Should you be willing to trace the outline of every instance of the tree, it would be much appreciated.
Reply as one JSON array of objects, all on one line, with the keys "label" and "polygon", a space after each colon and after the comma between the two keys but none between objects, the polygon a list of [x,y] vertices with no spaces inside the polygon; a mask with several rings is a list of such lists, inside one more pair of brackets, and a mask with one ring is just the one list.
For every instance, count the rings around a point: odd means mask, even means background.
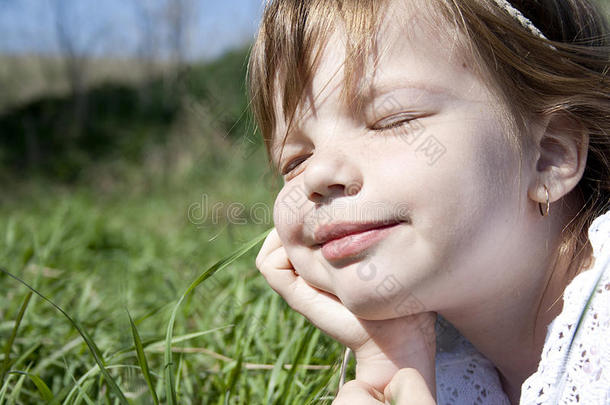
[{"label": "tree", "polygon": [[77,137],[81,134],[87,113],[87,107],[86,86],[90,60],[101,43],[105,33],[109,31],[107,26],[103,24],[92,30],[89,26],[85,32],[86,25],[79,21],[82,17],[79,8],[84,6],[83,2],[72,0],[50,0],[53,21],[55,29],[57,48],[66,80],[69,86],[73,102],[73,117],[66,133],[66,136]]}]

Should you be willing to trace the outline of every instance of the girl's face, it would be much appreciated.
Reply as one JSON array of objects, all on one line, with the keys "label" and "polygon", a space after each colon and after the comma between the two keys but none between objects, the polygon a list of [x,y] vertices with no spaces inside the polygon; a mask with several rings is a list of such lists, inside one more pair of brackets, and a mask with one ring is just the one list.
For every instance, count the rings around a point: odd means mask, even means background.
[{"label": "girl's face", "polygon": [[[345,54],[344,42],[339,31],[328,42],[312,86],[313,103],[304,102],[297,113],[300,118],[292,130],[280,155],[285,127],[277,128],[272,155],[284,175],[284,184],[275,202],[274,219],[277,230],[296,272],[312,285],[337,296],[352,312],[365,319],[386,319],[424,310],[434,311],[486,303],[500,295],[511,294],[536,277],[525,264],[528,258],[523,254],[534,242],[526,237],[537,212],[536,204],[527,200],[528,166],[519,174],[519,153],[508,140],[508,132],[501,119],[502,103],[472,70],[456,45],[438,37],[423,23],[390,10],[377,39],[384,51],[373,76],[371,96],[359,113],[345,106],[340,97],[343,84],[342,64]],[[409,33],[403,28],[409,20]]]}]

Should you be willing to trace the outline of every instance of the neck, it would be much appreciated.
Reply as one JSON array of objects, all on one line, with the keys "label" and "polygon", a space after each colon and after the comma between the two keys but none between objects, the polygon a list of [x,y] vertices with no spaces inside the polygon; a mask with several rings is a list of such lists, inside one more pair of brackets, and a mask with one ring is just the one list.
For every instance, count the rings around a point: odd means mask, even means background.
[{"label": "neck", "polygon": [[[503,388],[512,403],[518,403],[521,385],[529,375],[536,371],[544,343],[546,329],[543,325],[547,324],[560,312],[559,302],[547,312],[543,310],[538,320],[532,314],[522,309],[522,305],[515,305],[510,309],[510,313],[495,306],[488,306],[473,316],[468,318],[446,315],[447,319],[487,358],[494,364],[499,372]],[[523,303],[527,301],[529,308],[537,308],[537,303],[534,295],[526,296],[515,294],[503,298]],[[499,322],[498,313],[502,313],[502,318]]]},{"label": "neck", "polygon": [[[514,302],[508,311],[495,305],[488,305],[484,307],[473,316],[463,317],[448,315],[447,319],[487,358],[495,365],[498,370],[503,389],[508,396],[511,404],[518,404],[521,393],[521,385],[537,369],[544,343],[548,324],[561,312],[562,300],[556,298],[561,296],[562,287],[551,282],[544,297],[540,305],[540,313],[536,315],[540,298],[537,294],[518,293],[508,294],[501,299],[507,305]],[[498,319],[501,312],[503,317]]]},{"label": "neck", "polygon": [[[510,291],[496,291],[494,295],[478,303],[469,303],[463,308],[442,311],[441,314],[450,322],[487,358],[495,365],[499,373],[503,388],[512,404],[518,404],[521,394],[521,387],[524,381],[537,370],[545,340],[548,325],[561,311],[563,303],[562,294],[568,282],[566,275],[570,269],[570,258],[559,255],[561,241],[559,237],[549,241],[549,253],[534,257],[529,257],[523,268],[526,273],[534,275],[527,282],[515,287]],[[498,268],[494,271],[509,271],[516,270]],[[571,264],[580,266],[580,262]]]}]

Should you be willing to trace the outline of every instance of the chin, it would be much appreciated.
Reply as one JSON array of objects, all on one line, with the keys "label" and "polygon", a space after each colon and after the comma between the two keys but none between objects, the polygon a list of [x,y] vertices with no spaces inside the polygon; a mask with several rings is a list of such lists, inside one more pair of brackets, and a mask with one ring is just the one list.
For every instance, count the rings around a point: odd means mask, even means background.
[{"label": "chin", "polygon": [[360,319],[374,321],[391,319],[399,316],[390,308],[388,308],[388,302],[376,302],[373,300],[358,300],[354,301],[348,300],[342,300],[342,303],[356,316]]},{"label": "chin", "polygon": [[339,298],[343,304],[355,315],[360,318],[366,320],[387,320],[416,314],[428,311],[423,303],[417,299],[414,295],[403,292],[395,295],[389,295],[384,298],[378,295],[371,294],[359,295],[355,297],[344,294],[341,294]]}]

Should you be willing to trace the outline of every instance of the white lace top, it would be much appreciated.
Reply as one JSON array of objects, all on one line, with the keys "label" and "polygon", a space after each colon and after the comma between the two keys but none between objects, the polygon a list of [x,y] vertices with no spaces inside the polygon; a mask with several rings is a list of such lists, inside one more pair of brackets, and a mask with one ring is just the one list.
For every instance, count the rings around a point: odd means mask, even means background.
[{"label": "white lace top", "polygon": [[[594,220],[588,232],[595,258],[594,267],[576,276],[564,291],[562,311],[549,326],[538,369],[522,385],[520,405],[586,404],[591,405],[603,404],[610,405],[610,211]],[[437,385],[437,401],[438,405],[453,404],[477,404],[510,405],[508,399],[502,389],[498,374],[493,364],[483,356],[449,324],[440,317],[436,326],[438,339],[436,365]]]}]

